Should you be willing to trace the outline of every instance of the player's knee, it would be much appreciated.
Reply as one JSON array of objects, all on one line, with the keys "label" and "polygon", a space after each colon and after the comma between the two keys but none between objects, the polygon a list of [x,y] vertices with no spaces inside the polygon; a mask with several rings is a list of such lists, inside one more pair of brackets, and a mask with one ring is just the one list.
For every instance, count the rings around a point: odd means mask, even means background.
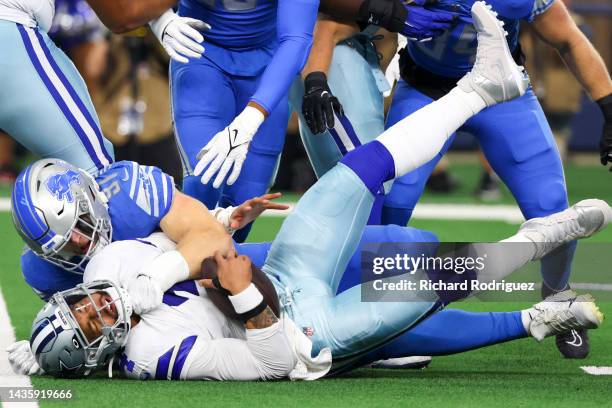
[{"label": "player's knee", "polygon": [[532,201],[530,205],[524,205],[523,211],[526,218],[530,219],[530,218],[546,216],[558,212],[562,211],[568,207],[568,202],[567,193],[564,182],[560,180],[539,186],[535,194],[537,199]]}]

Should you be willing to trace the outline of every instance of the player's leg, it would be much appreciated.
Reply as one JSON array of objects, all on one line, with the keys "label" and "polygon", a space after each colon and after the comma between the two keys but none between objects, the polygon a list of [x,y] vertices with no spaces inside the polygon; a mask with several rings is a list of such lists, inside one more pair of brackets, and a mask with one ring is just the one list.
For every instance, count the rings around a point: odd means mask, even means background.
[{"label": "player's leg", "polygon": [[221,193],[221,189],[213,189],[212,184],[206,185],[201,184],[200,177],[193,176],[193,170],[197,162],[197,153],[211,140],[214,135],[228,125],[235,116],[237,112],[232,80],[214,64],[205,57],[198,60],[193,60],[186,64],[171,62],[170,69],[173,120],[175,125],[175,135],[184,173],[183,184],[183,192],[202,201],[208,208],[215,208]]},{"label": "player's leg", "polygon": [[[545,216],[564,210],[568,207],[567,193],[562,165],[553,135],[535,95],[530,89],[526,95],[507,104],[496,106],[473,119],[468,126],[474,126],[474,133],[480,142],[486,156],[497,173],[510,189],[526,219]],[[542,260],[542,273],[544,282],[548,288],[558,291],[567,288],[571,267],[571,263],[576,246],[575,242],[562,247]]]},{"label": "player's leg", "polygon": [[[384,130],[384,108],[382,91],[374,73],[383,78],[375,48],[367,36],[359,35],[346,40],[335,47],[328,75],[328,83],[332,92],[342,104],[345,116],[336,118],[334,128],[317,135],[312,134],[307,125],[302,114],[303,82],[297,78],[291,90],[291,103],[298,114],[300,134],[310,161],[318,178],[331,168],[348,152],[359,146],[372,140]],[[377,195],[368,224],[380,225],[380,212],[383,199],[383,190]],[[384,187],[390,189],[390,183]]]},{"label": "player's leg", "polygon": [[0,38],[3,45],[0,51],[0,80],[2,84],[0,91],[0,127],[31,151],[40,156],[61,158],[91,173],[96,172],[114,161],[112,144],[104,138],[100,129],[99,122],[82,78],[68,57],[54,45],[45,32],[6,21],[0,21]]},{"label": "player's leg", "polygon": [[[453,134],[433,159],[411,172],[395,180],[390,191],[385,197],[382,212],[382,224],[406,225],[411,216],[415,206],[424,190],[427,181],[432,171],[451,145],[454,139]],[[387,128],[391,126],[434,100],[420,92],[402,80],[397,84],[392,103],[387,116]]]},{"label": "player's leg", "polygon": [[[288,98],[284,97],[279,103],[259,129],[250,145],[249,150],[240,175],[234,184],[230,186],[224,185],[219,205],[223,207],[238,205],[249,199],[266,193],[273,183],[279,159],[284,143],[289,113]],[[235,79],[238,111],[240,111],[245,107],[259,82],[259,77]],[[236,232],[233,237],[236,242],[245,242],[252,224]]]},{"label": "player's leg", "polygon": [[362,45],[358,39],[351,39],[352,46],[346,43],[341,43],[335,47],[332,60],[328,74],[328,84],[333,93],[341,102],[345,114],[351,126],[352,132],[343,132],[339,135],[335,132],[326,131],[321,134],[315,135],[310,131],[302,115],[303,82],[298,80],[294,84],[291,95],[291,104],[298,114],[300,134],[310,161],[318,178],[330,169],[348,152],[352,150],[357,146],[371,141],[384,131],[384,115],[383,96],[377,85],[373,72],[374,67],[364,58],[367,53],[376,51],[372,45]]}]

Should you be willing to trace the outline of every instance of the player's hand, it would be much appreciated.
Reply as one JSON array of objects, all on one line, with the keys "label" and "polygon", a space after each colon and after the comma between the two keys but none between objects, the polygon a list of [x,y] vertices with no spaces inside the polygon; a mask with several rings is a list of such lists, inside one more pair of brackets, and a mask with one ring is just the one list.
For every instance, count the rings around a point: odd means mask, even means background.
[{"label": "player's hand", "polygon": [[431,4],[436,2],[422,0],[418,0],[413,3],[406,6],[407,10],[406,20],[404,24],[404,29],[399,32],[412,41],[428,41],[441,34],[445,30],[451,28],[457,19],[457,15],[453,13],[441,10],[430,10],[421,6]]},{"label": "player's hand", "polygon": [[23,340],[12,344],[6,349],[11,367],[15,374],[22,375],[43,375],[44,372],[37,362],[31,350],[29,341]]},{"label": "player's hand", "polygon": [[302,112],[309,128],[313,134],[318,134],[323,132],[327,129],[334,127],[334,112],[340,116],[344,115],[343,109],[337,97],[333,95],[328,85],[325,73],[317,71],[308,74],[304,81],[305,92],[302,102]]},{"label": "player's hand", "polygon": [[230,217],[229,222],[230,227],[234,230],[238,230],[244,227],[253,221],[266,210],[270,209],[281,210],[287,210],[290,206],[283,204],[271,202],[271,200],[281,197],[281,192],[267,194],[248,200],[239,206],[235,208]]},{"label": "player's hand", "polygon": [[213,288],[219,290],[228,291],[233,295],[239,294],[251,284],[252,278],[251,261],[247,256],[243,255],[238,256],[235,252],[224,258],[220,252],[216,251],[213,257],[217,265],[217,274],[215,279],[202,279],[198,281],[200,285],[206,288]]},{"label": "player's hand", "polygon": [[204,52],[205,48],[201,45],[204,41],[204,38],[200,31],[210,30],[211,26],[203,21],[186,17],[180,17],[171,10],[169,10],[157,19],[150,22],[151,29],[170,57],[174,60],[181,63],[188,63],[190,58],[199,59]]},{"label": "player's hand", "polygon": [[150,276],[146,274],[138,274],[137,277],[128,282],[126,290],[129,293],[133,308],[134,313],[141,315],[150,311],[162,304],[163,298],[163,293],[158,282]]},{"label": "player's hand", "polygon": [[232,171],[227,180],[227,185],[232,185],[236,180],[239,175],[247,154],[249,145],[259,127],[265,118],[262,112],[252,106],[248,106],[224,129],[215,135],[211,141],[198,153],[197,158],[199,160],[194,170],[194,175],[198,176],[203,173],[201,180],[202,184],[208,184],[213,176],[218,173],[213,184],[213,188],[219,188],[230,171]]},{"label": "player's hand", "polygon": [[[608,164],[612,164],[612,93],[606,97],[599,99],[597,102],[604,116],[604,122],[602,134],[599,145],[600,149],[600,160],[602,165],[607,166]],[[610,167],[610,171],[612,172],[612,167]]]}]

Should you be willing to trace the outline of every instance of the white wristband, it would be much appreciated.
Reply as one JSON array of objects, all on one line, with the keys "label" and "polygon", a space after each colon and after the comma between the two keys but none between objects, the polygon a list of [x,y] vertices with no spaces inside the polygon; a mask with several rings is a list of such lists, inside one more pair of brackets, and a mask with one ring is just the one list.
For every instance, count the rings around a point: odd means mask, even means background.
[{"label": "white wristband", "polygon": [[263,297],[261,293],[255,285],[252,282],[247,288],[238,294],[233,296],[228,296],[237,314],[242,314],[247,312],[253,309],[259,305],[263,301]]},{"label": "white wristband", "polygon": [[232,236],[236,230],[230,227],[230,219],[232,214],[236,207],[231,206],[226,208],[219,207],[213,210],[211,210],[211,214],[224,226],[227,232]]}]

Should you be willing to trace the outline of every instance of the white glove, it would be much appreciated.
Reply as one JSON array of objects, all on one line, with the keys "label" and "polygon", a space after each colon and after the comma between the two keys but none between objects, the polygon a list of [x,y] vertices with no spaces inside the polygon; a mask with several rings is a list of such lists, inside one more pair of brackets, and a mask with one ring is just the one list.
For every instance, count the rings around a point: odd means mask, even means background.
[{"label": "white glove", "polygon": [[227,181],[227,185],[232,185],[236,180],[240,173],[242,165],[245,160],[249,145],[259,127],[263,122],[265,118],[264,114],[256,108],[248,105],[227,127],[215,135],[211,141],[198,153],[197,158],[199,161],[194,170],[194,175],[198,176],[207,168],[201,179],[202,184],[207,184],[211,179],[214,174],[218,172],[213,184],[213,188],[219,188],[233,165],[233,169]]},{"label": "white glove", "polygon": [[126,290],[130,296],[134,313],[141,315],[161,305],[163,300],[163,293],[158,282],[150,276],[146,274],[138,274],[136,278],[132,279],[128,284]]},{"label": "white glove", "polygon": [[194,58],[199,59],[204,52],[204,48],[201,44],[205,39],[199,31],[209,30],[211,26],[203,21],[186,17],[181,17],[176,14],[170,9],[155,20],[149,22],[150,28],[171,58],[180,63],[189,63],[188,58]]},{"label": "white glove", "polygon": [[44,372],[37,362],[31,350],[29,341],[23,340],[13,344],[7,348],[9,362],[14,372],[19,375],[43,375]]}]

